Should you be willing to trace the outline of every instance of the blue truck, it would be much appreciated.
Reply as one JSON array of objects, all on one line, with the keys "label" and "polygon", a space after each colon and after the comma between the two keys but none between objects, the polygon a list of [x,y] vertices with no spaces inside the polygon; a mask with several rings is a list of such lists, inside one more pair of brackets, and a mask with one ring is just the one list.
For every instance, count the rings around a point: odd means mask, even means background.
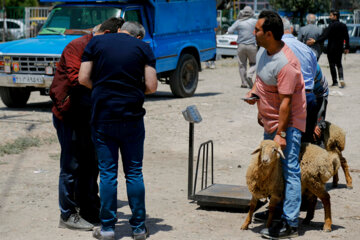
[{"label": "blue truck", "polygon": [[[63,3],[55,6],[50,13],[47,20],[40,31],[38,37],[8,42],[0,44],[0,95],[4,104],[9,107],[23,107],[27,102],[32,91],[40,91],[42,95],[47,95],[62,52],[66,45],[74,39],[91,32],[92,28],[110,17],[122,17],[127,21],[136,21],[142,24],[146,30],[146,34],[143,40],[151,45],[156,58],[156,68],[159,81],[170,85],[171,92],[177,97],[189,97],[194,94],[198,83],[198,73],[201,69],[201,62],[214,59],[216,55],[216,46],[215,29],[217,25],[216,18],[216,0],[181,0],[109,1],[79,0],[75,1],[62,0]],[[56,2],[59,0],[40,0],[44,2]]]}]

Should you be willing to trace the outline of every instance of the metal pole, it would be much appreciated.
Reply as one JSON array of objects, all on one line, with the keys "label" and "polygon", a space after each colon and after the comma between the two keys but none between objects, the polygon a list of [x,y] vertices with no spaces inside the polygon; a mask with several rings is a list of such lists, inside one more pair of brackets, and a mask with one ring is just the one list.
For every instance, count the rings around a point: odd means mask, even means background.
[{"label": "metal pole", "polygon": [[189,158],[188,167],[188,199],[192,199],[193,197],[193,158],[194,140],[194,123],[190,122],[189,125],[189,155],[188,160]]},{"label": "metal pole", "polygon": [[257,0],[255,0],[254,3],[254,12],[258,11],[257,10]]}]

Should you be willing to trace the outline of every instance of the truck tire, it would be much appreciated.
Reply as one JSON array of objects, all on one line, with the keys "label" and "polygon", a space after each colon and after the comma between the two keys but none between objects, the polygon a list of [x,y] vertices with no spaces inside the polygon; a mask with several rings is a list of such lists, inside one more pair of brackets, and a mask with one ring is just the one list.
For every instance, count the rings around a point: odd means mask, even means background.
[{"label": "truck tire", "polygon": [[15,108],[24,107],[26,104],[29,98],[31,93],[28,89],[24,88],[3,87],[2,87],[0,87],[0,95],[3,102],[7,107],[11,108]]},{"label": "truck tire", "polygon": [[171,75],[170,78],[170,87],[172,92],[174,96],[183,98],[185,97],[189,97],[193,96],[197,87],[198,81],[198,77],[199,67],[197,62],[194,56],[190,54],[184,54],[180,56],[180,58],[177,67]]}]

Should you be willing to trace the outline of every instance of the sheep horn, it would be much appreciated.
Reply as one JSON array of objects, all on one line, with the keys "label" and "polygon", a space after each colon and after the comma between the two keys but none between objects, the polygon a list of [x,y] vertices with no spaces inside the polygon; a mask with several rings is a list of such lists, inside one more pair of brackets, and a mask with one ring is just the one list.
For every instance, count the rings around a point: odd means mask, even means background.
[{"label": "sheep horn", "polygon": [[280,155],[284,160],[285,158],[283,151],[282,152],[281,147],[277,148],[276,150]]}]

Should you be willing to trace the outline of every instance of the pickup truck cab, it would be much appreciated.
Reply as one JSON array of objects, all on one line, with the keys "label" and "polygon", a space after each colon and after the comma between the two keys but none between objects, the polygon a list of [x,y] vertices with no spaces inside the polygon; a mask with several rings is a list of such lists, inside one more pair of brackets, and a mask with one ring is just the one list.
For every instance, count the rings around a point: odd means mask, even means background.
[{"label": "pickup truck cab", "polygon": [[[50,86],[63,49],[72,40],[86,34],[91,33],[93,27],[112,17],[122,17],[127,21],[136,21],[142,24],[146,30],[146,34],[143,40],[151,45],[157,61],[156,66],[159,81],[169,84],[173,94],[178,97],[189,97],[194,94],[198,83],[198,73],[201,69],[201,62],[216,58],[216,40],[215,36],[216,18],[216,0],[175,0],[119,1],[115,2],[105,1],[78,0],[75,2],[63,0],[63,4],[58,5],[53,8],[37,37],[4,43],[0,44],[0,96],[5,105],[9,107],[21,107],[25,105],[32,91],[38,91],[46,95]],[[40,0],[44,2],[51,2],[55,0]]]}]

